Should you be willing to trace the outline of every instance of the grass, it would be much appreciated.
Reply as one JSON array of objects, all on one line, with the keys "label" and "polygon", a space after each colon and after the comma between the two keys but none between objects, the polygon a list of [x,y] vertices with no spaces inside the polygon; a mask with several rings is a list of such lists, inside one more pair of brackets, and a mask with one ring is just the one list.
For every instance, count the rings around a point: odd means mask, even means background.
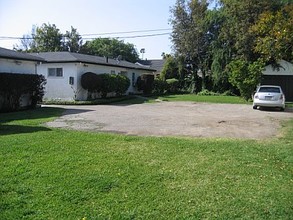
[{"label": "grass", "polygon": [[[148,97],[132,95],[128,96],[117,97],[102,99],[98,99],[90,101],[60,101],[56,100],[50,101],[45,101],[41,104],[50,105],[54,104],[61,105],[89,105],[118,104],[122,104],[129,105],[133,104],[152,103],[159,101],[188,101],[197,102],[216,103],[239,104],[252,104],[251,101],[249,102],[238,96],[213,95],[211,96],[191,94],[182,94],[178,95],[173,95],[151,96],[146,96]],[[285,104],[288,107],[293,107],[293,102],[289,102]]]},{"label": "grass", "polygon": [[101,98],[93,100],[87,101],[72,101],[54,100],[45,100],[41,103],[44,105],[98,105],[109,104],[118,102],[122,102],[134,99],[137,97],[130,95],[129,96],[113,97],[105,98]]},{"label": "grass", "polygon": [[214,95],[216,96],[204,96],[193,94],[181,94],[179,95],[171,95],[153,96],[149,96],[145,97],[141,96],[135,96],[130,99],[126,99],[121,101],[116,102],[113,104],[126,104],[124,105],[131,104],[132,104],[153,103],[155,102],[160,101],[189,101],[196,102],[217,103],[238,104],[250,104],[252,103],[246,101],[240,97],[234,96]]},{"label": "grass", "polygon": [[291,219],[293,215],[293,139],[293,120],[283,124],[283,134],[281,138],[262,141],[227,139],[157,138],[83,132],[46,128],[42,124],[61,114],[62,109],[54,108],[42,108],[23,112],[0,114],[0,219],[238,219]]},{"label": "grass", "polygon": [[209,96],[203,96],[192,94],[184,94],[180,95],[167,95],[156,97],[159,99],[163,101],[189,101],[198,102],[217,103],[221,103],[240,104],[246,104],[250,103],[246,101],[242,98],[237,96],[225,96],[221,95]]},{"label": "grass", "polygon": [[168,101],[191,101],[196,102],[219,103],[225,103],[242,104],[246,104],[250,103],[246,101],[243,98],[235,96],[228,96],[220,95],[208,96],[192,94],[182,94],[180,95],[172,95],[152,96],[148,96],[148,97],[132,95],[128,96],[108,98],[104,99],[98,99],[90,101],[61,101],[57,100],[45,101],[41,104],[50,105],[54,104],[63,105],[90,105],[111,104],[133,104],[152,103],[157,101],[155,100]]}]

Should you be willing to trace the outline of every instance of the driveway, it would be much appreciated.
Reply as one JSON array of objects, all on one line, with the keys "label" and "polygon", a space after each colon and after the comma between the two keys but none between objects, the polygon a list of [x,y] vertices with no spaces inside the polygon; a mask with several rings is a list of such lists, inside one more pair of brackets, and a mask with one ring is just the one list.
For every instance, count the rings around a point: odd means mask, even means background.
[{"label": "driveway", "polygon": [[60,128],[81,130],[97,132],[111,132],[143,136],[178,136],[201,137],[249,138],[250,139],[261,139],[280,135],[280,122],[293,117],[293,109],[288,109],[284,112],[274,110],[266,111],[253,110],[250,105],[196,103],[190,102],[161,102],[150,104],[118,105],[101,105],[79,106],[57,106],[65,109],[63,116],[47,124],[47,126]]}]

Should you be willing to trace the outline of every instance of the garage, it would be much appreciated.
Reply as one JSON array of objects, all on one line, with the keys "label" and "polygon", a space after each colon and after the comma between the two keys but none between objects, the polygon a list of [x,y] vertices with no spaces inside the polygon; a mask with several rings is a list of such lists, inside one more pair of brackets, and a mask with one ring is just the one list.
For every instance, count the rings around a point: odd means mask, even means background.
[{"label": "garage", "polygon": [[282,60],[278,63],[278,67],[274,67],[271,65],[266,66],[264,71],[263,73],[263,77],[261,83],[263,85],[277,85],[281,86],[284,93],[285,93],[286,101],[293,101],[293,64],[284,60]]}]

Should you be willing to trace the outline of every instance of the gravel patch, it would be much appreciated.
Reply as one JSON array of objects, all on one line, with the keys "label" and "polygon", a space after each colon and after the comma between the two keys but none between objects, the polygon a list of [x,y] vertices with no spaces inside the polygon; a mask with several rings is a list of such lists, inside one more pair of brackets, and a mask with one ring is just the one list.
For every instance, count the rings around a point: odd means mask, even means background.
[{"label": "gravel patch", "polygon": [[59,106],[53,106],[65,108],[64,114],[59,118],[52,122],[46,124],[51,127],[99,132],[113,132],[131,135],[148,136],[178,136],[201,137],[247,138],[250,139],[260,139],[273,137],[279,135],[281,121],[286,120],[293,117],[293,109],[288,109],[284,112],[273,110],[253,110],[251,105],[198,103],[188,102],[160,102],[149,104],[121,105]]}]

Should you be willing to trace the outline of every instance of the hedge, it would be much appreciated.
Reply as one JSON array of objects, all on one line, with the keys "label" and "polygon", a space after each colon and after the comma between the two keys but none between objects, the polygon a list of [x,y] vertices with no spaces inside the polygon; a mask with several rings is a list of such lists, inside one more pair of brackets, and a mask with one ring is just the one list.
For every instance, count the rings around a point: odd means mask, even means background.
[{"label": "hedge", "polygon": [[82,88],[88,91],[89,92],[96,92],[101,93],[101,98],[106,98],[107,94],[112,92],[116,92],[116,96],[120,96],[126,92],[130,85],[130,81],[126,76],[113,74],[106,74],[108,73],[101,74],[97,74],[89,72],[84,74],[81,77],[81,82]]},{"label": "hedge", "polygon": [[44,93],[44,88],[46,81],[43,75],[28,74],[8,73],[0,73],[0,112],[6,112],[15,111],[20,109],[20,102],[21,96],[27,94],[30,96],[31,100],[30,108],[34,108],[38,102],[42,100]]}]

